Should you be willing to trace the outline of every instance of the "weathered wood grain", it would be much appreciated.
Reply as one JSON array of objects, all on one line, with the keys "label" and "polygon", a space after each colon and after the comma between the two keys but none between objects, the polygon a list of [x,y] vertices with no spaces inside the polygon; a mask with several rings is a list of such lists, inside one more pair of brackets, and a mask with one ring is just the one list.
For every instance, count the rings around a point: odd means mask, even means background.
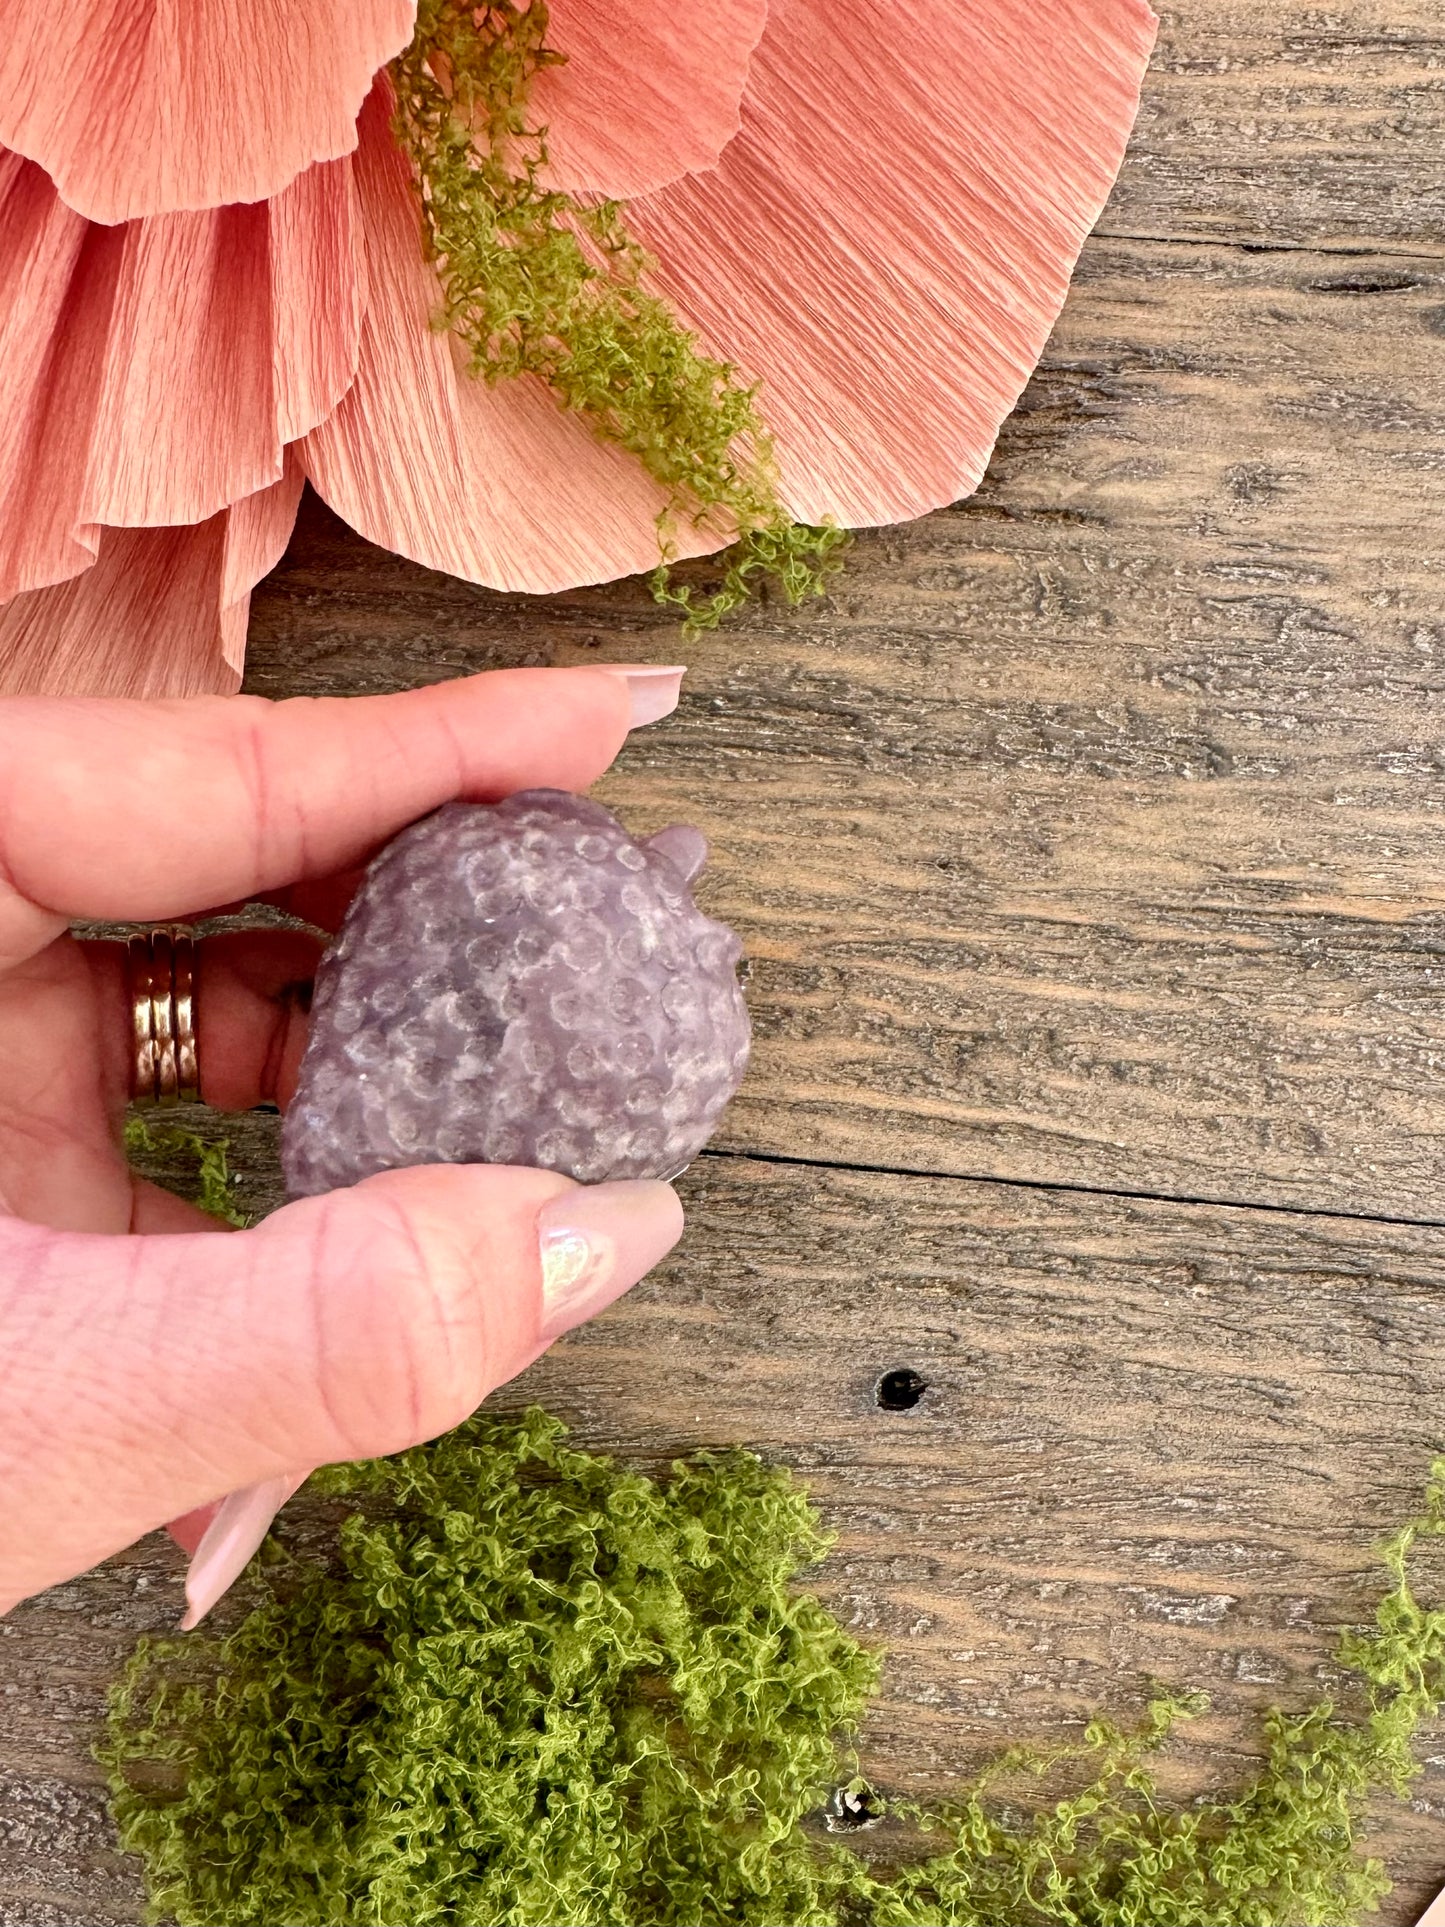
[{"label": "weathered wood grain", "polygon": [[[507,1408],[536,1397],[571,1421],[580,1440],[652,1466],[699,1445],[744,1444],[800,1469],[841,1540],[819,1586],[843,1619],[891,1649],[885,1688],[865,1736],[864,1767],[883,1788],[944,1791],[1008,1739],[1071,1734],[1091,1709],[1136,1712],[1153,1679],[1208,1690],[1215,1710],[1180,1740],[1171,1777],[1175,1787],[1226,1786],[1247,1773],[1259,1711],[1273,1700],[1294,1707],[1341,1683],[1330,1658],[1340,1628],[1366,1618],[1380,1589],[1370,1548],[1412,1509],[1436,1444],[1445,1385],[1445,1263],[1434,1231],[1274,1211],[1204,1207],[960,1181],[809,1170],[708,1154],[684,1178],[691,1230],[676,1256],[596,1324],[573,1335],[496,1401]],[[158,1539],[0,1620],[0,1673],[7,1711],[0,1830],[29,1812],[0,1891],[14,1918],[20,1892],[87,1896],[85,1921],[133,1920],[133,1890],[108,1863],[83,1751],[105,1681],[138,1628],[168,1624],[180,1598],[181,1558]],[[1380,1808],[1378,1843],[1402,1886],[1382,1918],[1402,1927],[1445,1873],[1444,1777],[1434,1761],[1410,1806]],[[254,1206],[275,1197],[273,1123],[248,1120],[238,1134],[241,1195]],[[928,1386],[914,1410],[889,1414],[874,1401],[880,1374],[912,1367]],[[1445,1595],[1445,1557],[1426,1563],[1437,1596]],[[55,1809],[68,1816],[63,1852],[52,1845]]]},{"label": "weathered wood grain", "polygon": [[[1254,1711],[1334,1685],[1333,1639],[1375,1596],[1367,1547],[1408,1510],[1441,1429],[1445,1279],[1436,1230],[1339,1214],[1442,1221],[1445,610],[1440,503],[1445,456],[1445,21],[1435,0],[1351,0],[1347,7],[1184,0],[1168,7],[1131,155],[1047,356],[974,501],[910,528],[862,538],[828,605],[787,618],[763,609],[690,651],[690,694],[677,719],[636,739],[603,792],[643,828],[687,814],[715,839],[707,901],[746,931],[760,1048],[719,1148],[688,1173],[690,1238],[663,1271],[503,1396],[538,1396],[573,1420],[583,1441],[656,1463],[693,1444],[738,1441],[799,1466],[843,1536],[821,1583],[837,1609],[894,1653],[864,1755],[881,1785],[946,1788],[1002,1740],[1068,1730],[1090,1706],[1137,1707],[1149,1674],[1210,1689],[1217,1709],[1180,1747],[1179,1785],[1245,1771]],[[88,1753],[104,1687],[138,1631],[174,1623],[181,1560],[156,1539],[0,1621],[0,1924],[16,1927],[139,1921],[136,1871],[116,1861]],[[398,687],[504,662],[674,659],[677,634],[635,583],[538,602],[486,595],[371,550],[310,504],[286,562],[256,598],[250,686],[273,695]],[[1445,1875],[1445,1753],[1437,1748],[1411,1806],[1381,1813],[1380,1844],[1402,1884],[1382,1918],[1403,1927]],[[244,1198],[275,1197],[266,1120],[239,1121]],[[879,1372],[905,1364],[929,1383],[916,1410],[885,1415],[872,1400]]]},{"label": "weathered wood grain", "polygon": [[1263,7],[1244,0],[1155,0],[1162,25],[1128,162],[1104,224],[1109,233],[1240,241],[1261,246],[1318,246],[1445,255],[1445,174],[1438,161],[1445,148],[1445,18],[1435,0],[1349,0],[1329,6],[1289,0]]},{"label": "weathered wood grain", "polygon": [[[1378,295],[1342,292],[1339,263],[1324,256],[1095,242],[1054,341],[976,499],[911,527],[863,537],[825,609],[755,614],[684,652],[695,663],[680,716],[635,740],[600,792],[646,828],[675,815],[698,821],[716,843],[707,900],[747,937],[760,1049],[722,1142],[754,1153],[1422,1218],[1445,1216],[1443,1104],[1445,566],[1437,536],[1445,461],[1445,264]],[[676,633],[636,584],[533,603],[489,595],[376,553],[313,506],[285,563],[257,596],[249,685],[265,693],[389,687],[509,661],[669,658]]]}]

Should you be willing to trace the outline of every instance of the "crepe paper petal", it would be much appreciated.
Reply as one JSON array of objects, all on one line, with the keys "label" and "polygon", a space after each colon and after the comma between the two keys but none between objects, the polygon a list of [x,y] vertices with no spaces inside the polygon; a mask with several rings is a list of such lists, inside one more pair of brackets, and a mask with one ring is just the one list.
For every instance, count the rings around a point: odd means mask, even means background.
[{"label": "crepe paper petal", "polygon": [[[466,372],[465,351],[453,336],[432,326],[442,296],[434,273],[423,256],[419,212],[408,164],[390,136],[389,92],[380,82],[363,112],[355,169],[366,237],[370,291],[356,381],[333,413],[300,444],[307,474],[322,498],[364,536],[413,560],[492,587],[542,593],[651,568],[658,559],[657,517],[665,497],[634,458],[597,438],[582,417],[562,411],[542,383],[524,377],[492,386]],[[675,548],[681,556],[722,547],[726,535],[687,526],[678,529]]]},{"label": "crepe paper petal", "polygon": [[202,523],[164,530],[100,530],[96,561],[88,570],[52,587],[22,593],[0,609],[0,691],[5,694],[176,695],[229,692],[237,680],[223,659],[216,590],[221,576],[226,511]]},{"label": "crepe paper petal", "polygon": [[310,164],[354,151],[356,115],[376,72],[408,43],[415,22],[415,0],[97,0],[86,6],[56,6],[49,0],[7,0],[0,44],[0,143],[36,161],[49,173],[67,204],[94,222],[113,224],[153,215],[260,201],[278,193]]},{"label": "crepe paper petal", "polygon": [[628,208],[628,228],[659,260],[658,286],[706,347],[761,379],[759,408],[776,437],[782,497],[799,520],[860,526],[901,521],[953,501],[979,484],[1001,423],[1017,402],[1059,312],[1082,244],[1101,211],[1122,160],[1157,22],[1143,0],[921,0],[886,11],[829,0],[772,0],[767,28],[752,62],[741,131],[712,173],[693,176]]},{"label": "crepe paper petal", "polygon": [[41,169],[13,154],[0,153],[0,600],[58,582],[91,565],[103,526],[156,528],[201,521],[279,480],[286,446],[327,414],[354,377],[364,300],[364,264],[350,159],[317,164],[270,202],[104,227],[86,222],[64,205]]},{"label": "crepe paper petal", "polygon": [[533,83],[529,119],[546,127],[549,155],[548,184],[566,191],[628,197],[656,190],[692,171],[712,167],[740,126],[740,104],[751,58],[767,19],[767,0],[583,0],[550,0],[547,46],[567,56],[566,64],[541,68]]},{"label": "crepe paper petal", "polygon": [[328,415],[354,379],[366,296],[365,254],[351,159],[311,166],[268,204],[272,379],[275,432],[282,443],[296,441]]},{"label": "crepe paper petal", "polygon": [[295,447],[288,448],[282,480],[233,504],[226,515],[218,596],[220,653],[238,684],[244,668],[251,589],[279,563],[290,540],[305,483],[304,469]]},{"label": "crepe paper petal", "polygon": [[86,452],[105,361],[106,333],[120,241],[118,231],[95,230],[59,202],[45,173],[19,156],[0,151],[0,602],[20,591],[61,580],[91,565],[99,539],[81,512]]},{"label": "crepe paper petal", "polygon": [[303,484],[299,462],[290,455],[282,480],[253,499],[198,523],[168,529],[101,529],[96,560],[86,571],[54,586],[21,594],[0,609],[0,692],[158,697],[234,692],[239,685],[250,590],[285,549]]}]

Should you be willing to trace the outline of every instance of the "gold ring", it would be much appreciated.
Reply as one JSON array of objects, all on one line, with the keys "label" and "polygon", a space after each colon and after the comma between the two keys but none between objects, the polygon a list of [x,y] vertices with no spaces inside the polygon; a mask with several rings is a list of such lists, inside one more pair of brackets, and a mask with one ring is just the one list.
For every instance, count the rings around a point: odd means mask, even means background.
[{"label": "gold ring", "polygon": [[132,1033],[132,1099],[140,1106],[168,1106],[199,1100],[200,1090],[196,1036],[195,943],[192,931],[186,926],[161,926],[128,938],[128,972]]}]

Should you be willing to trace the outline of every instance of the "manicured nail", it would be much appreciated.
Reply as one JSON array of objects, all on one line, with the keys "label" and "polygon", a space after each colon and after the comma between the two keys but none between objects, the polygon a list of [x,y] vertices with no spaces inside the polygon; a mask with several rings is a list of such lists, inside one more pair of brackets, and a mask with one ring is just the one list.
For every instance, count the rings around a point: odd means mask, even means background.
[{"label": "manicured nail", "polygon": [[189,1556],[193,1556],[197,1551],[206,1531],[216,1515],[220,1501],[209,1503],[169,1522],[164,1529],[174,1542]]},{"label": "manicured nail", "polygon": [[682,666],[664,666],[599,664],[609,673],[620,677],[626,682],[631,704],[631,728],[638,728],[662,719],[674,711],[678,703],[682,678],[687,671]]},{"label": "manicured nail", "polygon": [[193,1630],[241,1574],[265,1538],[277,1513],[309,1475],[286,1475],[233,1492],[220,1503],[191,1560],[186,1577],[187,1609],[180,1623],[180,1630]]},{"label": "manicured nail", "polygon": [[543,1301],[540,1336],[548,1342],[595,1315],[643,1277],[677,1242],[683,1230],[682,1206],[670,1185],[657,1181],[629,1181],[579,1188],[549,1201],[538,1215],[543,1281]]}]

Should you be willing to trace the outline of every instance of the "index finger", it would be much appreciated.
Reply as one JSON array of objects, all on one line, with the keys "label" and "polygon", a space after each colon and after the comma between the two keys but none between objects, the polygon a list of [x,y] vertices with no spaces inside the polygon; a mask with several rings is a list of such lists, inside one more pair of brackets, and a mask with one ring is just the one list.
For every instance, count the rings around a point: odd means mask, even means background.
[{"label": "index finger", "polygon": [[[610,763],[635,719],[666,713],[662,672],[608,668],[506,670],[389,696],[269,701],[251,696],[154,701],[29,697],[0,698],[0,961],[27,953],[72,917],[148,921],[181,916],[197,904],[247,899],[303,879],[343,871],[404,825],[454,797],[491,800],[526,787],[586,788]],[[43,936],[35,926],[37,913],[51,921]]]}]

